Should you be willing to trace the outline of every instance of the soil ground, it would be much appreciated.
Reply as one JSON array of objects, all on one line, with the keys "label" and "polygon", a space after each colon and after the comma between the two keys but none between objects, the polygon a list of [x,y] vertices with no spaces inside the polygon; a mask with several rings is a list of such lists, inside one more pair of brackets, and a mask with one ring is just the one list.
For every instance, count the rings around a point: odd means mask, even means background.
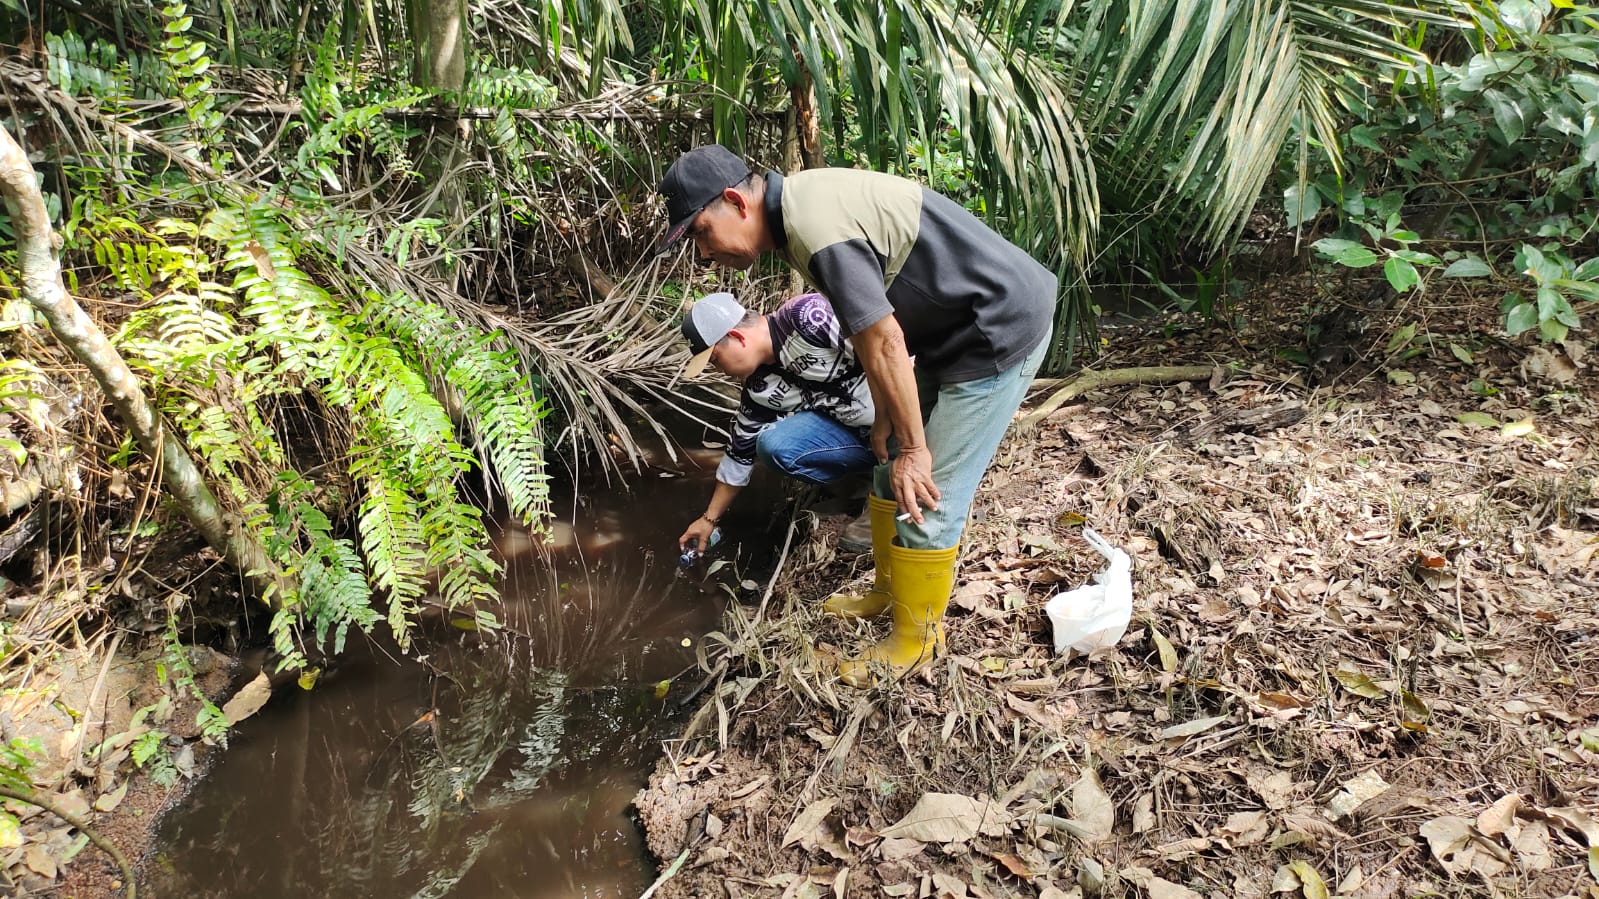
[{"label": "soil ground", "polygon": [[[135,869],[152,843],[161,814],[180,798],[204,766],[212,747],[203,741],[197,721],[200,704],[195,689],[219,703],[231,686],[236,661],[205,647],[184,647],[194,689],[177,683],[172,656],[159,638],[146,645],[87,638],[75,644],[61,644],[47,656],[11,670],[0,697],[0,726],[7,740],[33,744],[28,775],[34,795],[84,822],[119,849]],[[125,894],[126,876],[113,859],[52,811],[16,800],[5,800],[5,808],[18,818],[19,830],[0,843],[0,895],[111,899]],[[138,745],[149,734],[159,745]]]},{"label": "soil ground", "polygon": [[[974,507],[947,623],[949,654],[907,681],[862,691],[835,682],[831,653],[852,653],[880,635],[884,626],[822,619],[817,602],[836,588],[867,583],[870,563],[834,557],[835,519],[795,550],[769,604],[731,609],[724,633],[711,641],[703,704],[636,802],[663,871],[657,897],[992,897],[1455,896],[1599,896],[1599,430],[1599,364],[1578,342],[1555,348],[1494,339],[1497,298],[1417,296],[1368,309],[1333,303],[1307,278],[1282,280],[1245,300],[1238,318],[1145,320],[1112,332],[1094,369],[1194,363],[1232,367],[1206,382],[1121,387],[1089,393],[1003,445]],[[1054,593],[1087,583],[1104,562],[1081,537],[1084,522],[1132,556],[1135,612],[1119,644],[1085,658],[1056,655],[1043,606]]]}]

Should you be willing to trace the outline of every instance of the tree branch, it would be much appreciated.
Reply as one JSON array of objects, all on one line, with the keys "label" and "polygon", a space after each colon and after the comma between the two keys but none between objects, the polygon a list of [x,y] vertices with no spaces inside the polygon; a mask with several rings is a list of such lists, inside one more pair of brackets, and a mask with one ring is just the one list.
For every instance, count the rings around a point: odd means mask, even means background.
[{"label": "tree branch", "polygon": [[1019,421],[1015,427],[1018,432],[1027,432],[1065,403],[1087,392],[1105,387],[1144,383],[1164,383],[1208,379],[1216,373],[1218,366],[1176,366],[1172,367],[1139,367],[1099,371],[1084,371],[1064,381],[1063,385],[1042,404]]},{"label": "tree branch", "polygon": [[159,416],[149,404],[136,377],[100,329],[64,288],[58,256],[59,237],[54,233],[34,171],[24,152],[8,131],[0,127],[0,190],[17,236],[22,295],[45,317],[57,339],[88,367],[118,415],[144,451],[160,465],[166,488],[190,522],[223,557],[264,591],[276,582],[269,573],[276,571],[259,542],[219,503],[176,436],[167,434]]}]

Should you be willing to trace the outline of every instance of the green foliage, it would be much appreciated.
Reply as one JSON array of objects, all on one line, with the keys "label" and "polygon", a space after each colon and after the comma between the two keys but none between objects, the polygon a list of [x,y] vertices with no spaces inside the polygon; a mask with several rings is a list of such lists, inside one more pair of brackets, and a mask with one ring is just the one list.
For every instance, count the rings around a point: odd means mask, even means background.
[{"label": "green foliage", "polygon": [[216,107],[213,81],[207,74],[212,64],[205,42],[189,33],[195,21],[184,2],[173,2],[161,8],[164,37],[159,49],[166,65],[170,88],[181,101],[190,126],[190,134],[195,146],[207,148],[212,166],[221,170],[224,157],[216,139],[225,117]]},{"label": "green foliage", "polygon": [[[1599,298],[1599,264],[1578,262],[1593,255],[1599,178],[1599,14],[1592,7],[1512,0],[1482,6],[1477,30],[1462,34],[1469,42],[1458,62],[1421,66],[1394,79],[1388,91],[1365,93],[1338,141],[1348,169],[1324,171],[1302,187],[1284,192],[1290,224],[1310,223],[1329,211],[1344,224],[1337,238],[1319,241],[1316,248],[1341,265],[1359,269],[1381,262],[1390,284],[1400,291],[1425,287],[1428,269],[1448,278],[1489,278],[1506,290],[1502,306],[1506,333],[1516,335],[1537,328],[1543,340],[1558,341],[1580,325],[1579,309]],[[1424,29],[1412,28],[1407,38],[1418,45],[1424,41]],[[1462,243],[1476,247],[1482,254],[1452,249]],[[1413,229],[1398,225],[1401,206]]]},{"label": "green foliage", "polygon": [[[73,31],[46,34],[44,41],[47,51],[45,74],[52,84],[68,95],[88,95],[102,99],[125,97],[135,84],[149,83],[153,57],[141,52],[119,53],[115,46],[98,38],[88,41]],[[155,96],[153,89],[141,93],[146,98]]]},{"label": "green foliage", "polygon": [[177,615],[171,615],[168,619],[163,648],[164,665],[157,665],[162,681],[169,677],[174,687],[188,692],[198,702],[199,708],[196,714],[196,723],[205,742],[226,747],[228,724],[226,717],[220,708],[214,704],[197,683],[194,669],[189,657],[189,648],[181,643],[177,628]]},{"label": "green foliage", "polygon": [[293,127],[300,137],[292,164],[287,167],[288,186],[298,202],[324,207],[319,198],[321,186],[338,193],[346,190],[346,181],[338,170],[350,156],[362,153],[383,164],[389,175],[406,181],[416,175],[407,144],[416,132],[384,116],[386,111],[411,107],[427,96],[426,92],[399,84],[368,80],[340,62],[332,33],[316,50],[300,91],[301,112]]},{"label": "green foliage", "polygon": [[[1171,246],[1196,245],[1209,254],[1221,250],[1238,235],[1296,126],[1300,128],[1297,180],[1303,182],[1313,139],[1334,171],[1339,166],[1339,105],[1425,57],[1393,35],[1399,23],[1458,24],[1464,8],[1457,3],[1277,2],[1262,0],[1044,2],[724,3],[717,0],[681,0],[660,9],[661,55],[649,63],[715,86],[715,134],[736,145],[744,135],[742,109],[813,80],[821,115],[858,140],[854,149],[876,169],[919,163],[929,179],[949,184],[931,148],[952,134],[983,214],[1007,235],[1060,272],[1071,300],[1061,306],[1051,367],[1066,363],[1094,274],[1157,267]],[[837,146],[833,155],[851,165],[856,154]]]},{"label": "green foliage", "polygon": [[[34,364],[25,359],[17,358],[0,359],[0,415],[17,415],[27,419],[34,419],[35,407],[44,401],[34,388],[43,381],[42,375]],[[11,458],[15,465],[20,466],[26,461],[27,451],[22,443],[10,436],[8,430],[0,430],[0,452]]]},{"label": "green foliage", "polygon": [[1554,342],[1564,341],[1569,331],[1582,326],[1572,301],[1587,303],[1599,302],[1599,257],[1591,258],[1579,265],[1569,258],[1556,243],[1541,248],[1523,243],[1514,259],[1513,267],[1532,281],[1532,299],[1524,299],[1520,292],[1507,293],[1500,308],[1505,314],[1505,329],[1512,337],[1537,326],[1543,340]]},{"label": "green foliage", "polygon": [[[298,582],[298,590],[279,595],[270,633],[285,664],[299,664],[302,624],[317,644],[341,650],[351,627],[366,631],[385,620],[402,645],[408,641],[410,619],[431,592],[450,608],[474,608],[498,598],[480,512],[456,496],[457,482],[476,467],[477,458],[456,436],[455,424],[431,391],[429,383],[448,384],[463,405],[463,419],[516,514],[532,523],[548,512],[540,420],[546,411],[512,353],[496,347],[497,338],[466,328],[445,310],[404,296],[367,295],[353,304],[333,296],[301,266],[299,253],[310,252],[272,206],[219,209],[198,225],[166,219],[147,229],[123,216],[105,215],[79,233],[117,287],[143,298],[116,340],[210,476],[228,487],[227,496],[262,537],[271,557]],[[322,508],[330,502],[326,483],[295,469],[275,423],[274,409],[286,401],[302,405],[308,396],[349,418],[350,438],[343,464],[359,494],[353,521],[342,525]],[[387,600],[387,616],[372,606],[374,588]]]},{"label": "green foliage", "polygon": [[148,728],[129,744],[130,755],[136,766],[148,773],[155,782],[165,787],[169,787],[176,783],[178,773],[167,745],[168,732],[157,728],[147,722],[151,719],[163,721],[170,715],[171,699],[169,695],[163,694],[157,702],[136,710],[130,722],[130,730],[137,732],[141,728]]},{"label": "green foliage", "polygon": [[[43,746],[37,738],[14,737],[6,744],[0,744],[0,786],[25,795],[33,794],[33,784],[30,772],[36,766],[35,757],[44,757]],[[21,844],[20,823],[16,816],[0,805],[0,846],[16,846]]]},{"label": "green foliage", "polygon": [[[37,738],[29,738],[13,737],[7,744],[0,744],[0,785],[19,791],[31,791],[32,787],[31,771],[36,765],[35,757],[43,757],[44,751],[43,746]],[[0,814],[5,814],[1,808]]]},{"label": "green foliage", "polygon": [[1360,269],[1382,264],[1384,276],[1397,293],[1423,289],[1427,272],[1436,270],[1443,278],[1490,278],[1509,289],[1501,303],[1506,334],[1515,336],[1537,327],[1543,341],[1562,342],[1570,331],[1581,327],[1576,304],[1599,302],[1599,256],[1579,264],[1570,258],[1559,243],[1520,244],[1509,266],[1514,275],[1499,275],[1493,266],[1475,254],[1448,251],[1443,258],[1411,248],[1422,239],[1400,222],[1399,194],[1390,194],[1376,204],[1382,209],[1391,209],[1379,227],[1363,214],[1350,219],[1363,229],[1371,242],[1332,237],[1316,240],[1313,247],[1324,257],[1345,268]]},{"label": "green foliage", "polygon": [[474,68],[472,80],[458,99],[466,107],[491,107],[504,110],[549,108],[557,102],[559,92],[555,85],[539,72],[525,67],[500,65],[488,58],[480,58]]}]

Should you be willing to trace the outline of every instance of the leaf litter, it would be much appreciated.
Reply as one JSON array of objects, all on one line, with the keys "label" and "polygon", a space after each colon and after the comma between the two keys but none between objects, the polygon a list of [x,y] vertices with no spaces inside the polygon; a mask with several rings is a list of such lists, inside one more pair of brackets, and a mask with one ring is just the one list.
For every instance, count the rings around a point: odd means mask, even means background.
[{"label": "leaf litter", "polygon": [[[833,523],[796,548],[765,617],[730,608],[733,665],[724,679],[749,678],[700,720],[727,720],[674,741],[637,803],[652,852],[669,861],[695,836],[692,821],[710,814],[728,823],[714,842],[699,835],[702,863],[661,886],[661,896],[1271,897],[1599,896],[1599,494],[1599,375],[1590,359],[1474,337],[1492,327],[1492,302],[1429,296],[1433,353],[1409,360],[1404,384],[1383,376],[1380,326],[1363,362],[1314,390],[1275,350],[1300,339],[1308,279],[1264,289],[1242,331],[1179,316],[1121,332],[1096,368],[1213,361],[1213,346],[1240,352],[1231,376],[1212,383],[1121,387],[1089,393],[1003,445],[975,503],[946,629],[950,654],[916,677],[861,693],[836,684],[830,659],[878,638],[877,624],[823,619],[818,599],[870,574],[870,562],[835,556]],[[1085,522],[1134,558],[1135,620],[1117,647],[1070,661],[1054,656],[1042,605],[1056,592],[1085,583],[1103,562],[1078,536]]]}]

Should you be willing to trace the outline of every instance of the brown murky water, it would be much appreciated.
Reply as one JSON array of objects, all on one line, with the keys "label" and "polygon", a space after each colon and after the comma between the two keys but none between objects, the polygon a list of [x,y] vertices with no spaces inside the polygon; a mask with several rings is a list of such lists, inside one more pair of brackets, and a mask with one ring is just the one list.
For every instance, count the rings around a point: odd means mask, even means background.
[{"label": "brown murky water", "polygon": [[[440,627],[418,642],[422,659],[398,659],[379,646],[358,647],[312,692],[281,690],[261,713],[241,725],[219,762],[165,820],[147,881],[152,895],[196,897],[635,897],[653,880],[653,868],[627,807],[659,754],[678,697],[698,678],[691,672],[662,700],[654,685],[694,665],[692,643],[716,626],[725,592],[677,574],[675,537],[709,496],[708,474],[650,482],[630,495],[614,491],[586,501],[555,528],[559,547],[551,559],[536,551],[525,532],[511,527],[501,535],[505,634],[489,639]],[[732,558],[765,541],[774,493],[769,487],[742,498],[717,557]]]}]

